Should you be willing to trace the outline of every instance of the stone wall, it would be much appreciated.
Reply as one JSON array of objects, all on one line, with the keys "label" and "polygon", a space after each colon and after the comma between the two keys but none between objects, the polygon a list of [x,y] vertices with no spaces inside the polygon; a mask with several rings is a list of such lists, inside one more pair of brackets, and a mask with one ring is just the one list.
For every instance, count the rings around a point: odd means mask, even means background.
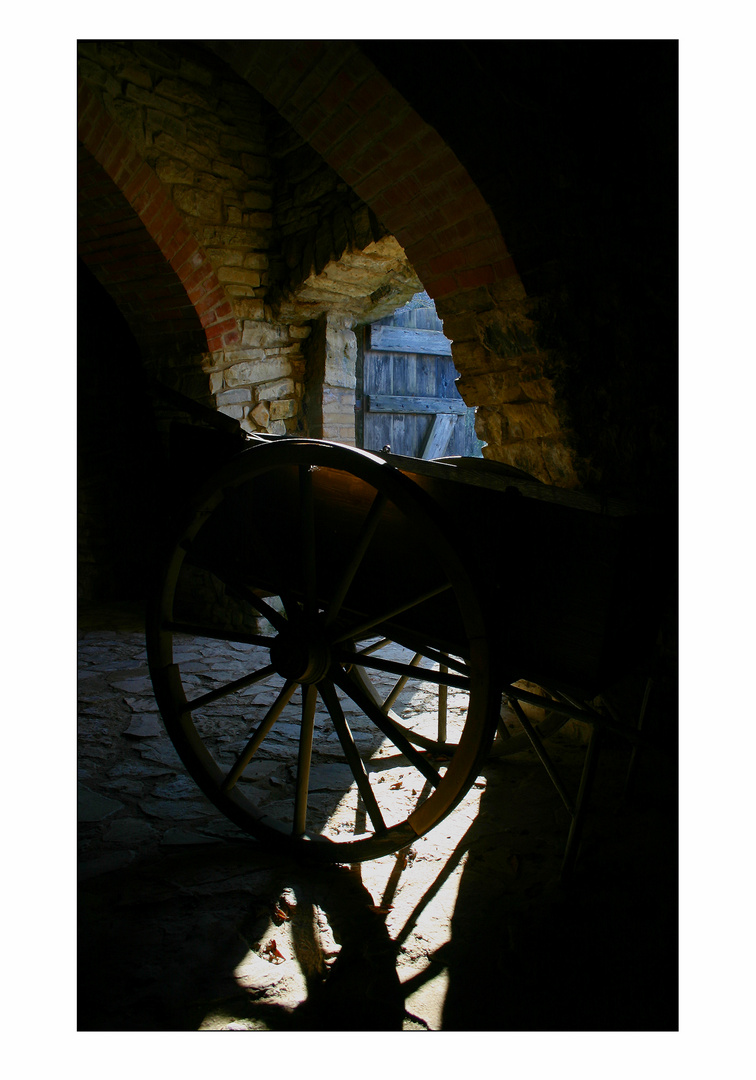
[{"label": "stone wall", "polygon": [[[648,44],[649,64],[616,53],[624,43],[493,43],[262,41],[83,43],[80,75],[150,170],[145,196],[127,181],[123,189],[146,231],[168,204],[192,234],[183,262],[163,245],[207,337],[207,353],[171,359],[183,380],[194,365],[219,404],[251,429],[307,430],[306,400],[319,393],[323,419],[324,387],[308,386],[309,359],[301,348],[314,319],[341,319],[343,333],[396,309],[423,285],[434,299],[453,349],[463,399],[478,408],[478,429],[488,456],[521,465],[545,480],[568,486],[590,483],[605,490],[668,491],[675,458],[674,226],[674,67],[662,50],[673,43]],[[613,124],[605,126],[595,92],[602,79],[612,89]],[[106,130],[88,103],[88,129]]]},{"label": "stone wall", "polygon": [[238,319],[261,317],[266,288],[272,217],[271,165],[261,118],[262,101],[258,93],[212,57],[184,42],[180,53],[149,42],[122,43],[80,43],[79,71],[85,82],[101,90],[103,104],[165,186],[170,197],[208,257]]},{"label": "stone wall", "polygon": [[267,103],[265,110],[276,193],[275,219],[277,234],[276,253],[272,260],[271,275],[274,285],[269,297],[274,306],[278,297],[292,296],[311,275],[320,275],[328,264],[337,262],[345,252],[364,249],[387,234],[386,230],[369,209],[327,163]]},{"label": "stone wall", "polygon": [[[97,103],[101,103],[103,132],[110,126],[120,147],[127,143],[138,174],[147,168],[148,188],[127,190],[124,205],[135,221],[97,221],[94,201],[80,202],[80,214],[92,224],[92,238],[83,254],[98,278],[104,270],[100,233],[110,232],[110,249],[115,249],[126,232],[130,240],[123,259],[105,283],[129,312],[146,364],[157,377],[199,401],[208,400],[247,430],[281,434],[307,431],[304,345],[313,321],[326,314],[330,318],[321,373],[328,371],[328,384],[309,388],[325,408],[315,423],[327,436],[353,442],[354,337],[351,326],[399,307],[420,285],[400,246],[334,171],[277,114],[254,89],[212,53],[191,43],[85,42],[79,46],[79,74],[88,91],[88,132]],[[147,320],[169,333],[144,340],[144,315],[133,314],[147,294],[169,296],[175,285],[160,279],[152,250],[167,232],[158,219],[157,204],[179,216],[196,246],[184,243],[185,259],[176,286],[187,293],[200,320],[212,309],[214,322],[207,334],[208,351],[179,344],[178,324],[165,321],[161,312]],[[80,179],[100,168],[83,152]],[[177,268],[183,256],[170,249],[164,255]],[[137,247],[138,225],[147,231]]]},{"label": "stone wall", "polygon": [[476,434],[485,442],[484,457],[513,465],[557,486],[573,488],[579,485],[578,464],[571,446],[570,417],[558,402],[549,369],[549,355],[538,345],[537,328],[532,317],[532,304],[519,281],[503,285],[490,285],[437,301],[437,309],[444,322],[444,333],[452,340],[455,365],[462,373],[456,385],[467,405],[476,406]]}]

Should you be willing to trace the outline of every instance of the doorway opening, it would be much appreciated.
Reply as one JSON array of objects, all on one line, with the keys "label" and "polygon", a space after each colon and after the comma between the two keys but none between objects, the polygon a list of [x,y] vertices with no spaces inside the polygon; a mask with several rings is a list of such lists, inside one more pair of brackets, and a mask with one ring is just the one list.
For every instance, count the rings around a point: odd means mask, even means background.
[{"label": "doorway opening", "polygon": [[452,358],[452,343],[445,335],[433,301],[426,292],[421,292],[392,314],[360,328],[358,336],[356,422],[356,445],[368,450],[390,450],[393,454],[429,459],[447,456],[482,457],[482,444],[475,432],[475,409],[466,406],[455,384],[459,376]]}]

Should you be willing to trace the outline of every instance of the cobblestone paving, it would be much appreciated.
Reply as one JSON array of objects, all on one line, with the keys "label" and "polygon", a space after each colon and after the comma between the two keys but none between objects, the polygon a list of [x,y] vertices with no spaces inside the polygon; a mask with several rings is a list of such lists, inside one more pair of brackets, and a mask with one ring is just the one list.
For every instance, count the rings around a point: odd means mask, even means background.
[{"label": "cobblestone paving", "polygon": [[[627,752],[610,749],[597,786],[593,825],[588,829],[576,883],[568,892],[556,882],[569,818],[546,775],[530,753],[491,761],[457,810],[407,851],[358,865],[308,870],[258,846],[217,811],[187,775],[163,728],[151,688],[141,627],[120,630],[82,629],[79,642],[79,732],[80,1028],[115,1030],[480,1030],[667,1029],[674,1026],[674,887],[674,826],[658,808],[629,812],[617,804]],[[198,687],[232,671],[216,644],[187,642]],[[566,781],[575,786],[583,753],[578,739],[557,740],[553,752]],[[664,1009],[656,992],[634,993],[650,958],[669,999]],[[324,766],[323,797],[332,810],[344,777]],[[610,976],[614,994],[604,993]]]}]

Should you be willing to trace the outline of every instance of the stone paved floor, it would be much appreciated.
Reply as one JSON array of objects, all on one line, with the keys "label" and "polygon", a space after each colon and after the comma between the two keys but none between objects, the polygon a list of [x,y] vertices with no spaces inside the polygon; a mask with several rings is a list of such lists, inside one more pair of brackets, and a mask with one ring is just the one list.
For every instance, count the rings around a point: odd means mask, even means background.
[{"label": "stone paved floor", "polygon": [[[82,618],[79,636],[79,1030],[364,1030],[473,1031],[674,1030],[676,1021],[676,865],[674,807],[655,766],[641,775],[640,796],[631,806],[620,799],[628,752],[620,745],[605,750],[575,881],[568,889],[557,881],[568,816],[534,756],[492,757],[460,807],[407,852],[352,866],[307,870],[263,849],[233,826],[197,791],[164,733],[147,672],[142,626],[130,611],[108,612]],[[566,781],[576,785],[583,751],[578,738],[557,738],[553,750]],[[198,680],[216,658],[210,649],[196,660]]]}]

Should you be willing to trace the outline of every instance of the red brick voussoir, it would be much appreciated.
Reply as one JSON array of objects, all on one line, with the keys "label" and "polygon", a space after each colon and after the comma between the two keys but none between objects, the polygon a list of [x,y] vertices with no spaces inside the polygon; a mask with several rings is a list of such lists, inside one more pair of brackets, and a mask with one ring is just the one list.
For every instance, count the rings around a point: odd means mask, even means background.
[{"label": "red brick voussoir", "polygon": [[[311,144],[365,202],[410,255],[415,270],[432,296],[444,296],[515,276],[517,272],[495,218],[472,178],[434,128],[430,127],[353,42],[312,42],[265,42],[264,61],[257,43],[218,43],[214,48],[282,113],[295,130]],[[432,221],[435,238],[428,232]]]},{"label": "red brick voussoir", "polygon": [[79,114],[78,137],[82,144],[108,175],[130,204],[182,284],[204,331],[210,352],[239,343],[241,337],[236,320],[229,317],[231,309],[226,295],[207,256],[172,203],[167,189],[124,132],[107,112],[98,97],[80,77],[78,94]]}]

